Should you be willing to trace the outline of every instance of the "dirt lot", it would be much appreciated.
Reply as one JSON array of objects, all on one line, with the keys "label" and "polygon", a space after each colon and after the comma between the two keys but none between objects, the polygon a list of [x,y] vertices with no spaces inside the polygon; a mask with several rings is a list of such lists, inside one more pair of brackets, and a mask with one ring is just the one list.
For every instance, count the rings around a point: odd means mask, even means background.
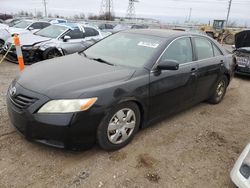
[{"label": "dirt lot", "polygon": [[10,63],[4,62],[0,67],[0,188],[9,187],[125,187],[162,187],[169,188],[192,187],[207,188],[233,187],[229,177],[229,173],[236,159],[244,147],[250,140],[250,113],[249,109],[250,103],[250,79],[242,77],[236,77],[231,83],[225,98],[221,104],[215,106],[203,103],[184,112],[160,122],[153,126],[138,133],[133,141],[126,147],[118,151],[109,153],[101,150],[97,147],[85,152],[73,152],[55,149],[26,141],[23,137],[16,133],[9,121],[6,110],[5,97],[5,93],[10,82],[18,73],[18,66]]}]

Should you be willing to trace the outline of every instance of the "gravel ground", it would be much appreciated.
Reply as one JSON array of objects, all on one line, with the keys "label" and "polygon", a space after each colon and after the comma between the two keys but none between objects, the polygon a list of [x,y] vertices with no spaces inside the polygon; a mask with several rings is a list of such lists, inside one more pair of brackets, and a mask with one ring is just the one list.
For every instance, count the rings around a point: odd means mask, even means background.
[{"label": "gravel ground", "polygon": [[249,97],[250,89],[250,78],[240,77],[236,77],[231,83],[224,100],[220,105],[210,105],[205,102],[175,116],[162,121],[138,133],[133,141],[126,147],[118,151],[112,152],[106,152],[96,147],[90,150],[82,152],[75,152],[60,150],[29,142],[16,132],[9,121],[6,109],[5,96],[7,88],[11,81],[18,73],[18,66],[10,63],[5,62],[0,65],[0,187],[106,187],[110,188],[115,187],[153,187],[178,188],[182,187],[193,188],[210,188],[233,187],[229,177],[230,171],[235,161],[244,147],[250,140],[250,131],[249,127],[250,117],[250,113],[249,109],[250,103]]}]

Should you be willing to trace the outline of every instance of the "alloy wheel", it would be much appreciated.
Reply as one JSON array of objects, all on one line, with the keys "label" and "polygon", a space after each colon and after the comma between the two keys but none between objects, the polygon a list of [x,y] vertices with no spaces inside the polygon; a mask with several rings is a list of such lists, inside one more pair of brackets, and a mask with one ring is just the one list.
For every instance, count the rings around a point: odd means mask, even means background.
[{"label": "alloy wheel", "polygon": [[226,85],[224,81],[222,80],[221,80],[218,85],[216,90],[216,94],[219,99],[223,97],[226,87]]},{"label": "alloy wheel", "polygon": [[58,51],[54,50],[56,51],[52,51],[48,53],[48,59],[57,58],[55,57],[60,57],[61,55]]}]

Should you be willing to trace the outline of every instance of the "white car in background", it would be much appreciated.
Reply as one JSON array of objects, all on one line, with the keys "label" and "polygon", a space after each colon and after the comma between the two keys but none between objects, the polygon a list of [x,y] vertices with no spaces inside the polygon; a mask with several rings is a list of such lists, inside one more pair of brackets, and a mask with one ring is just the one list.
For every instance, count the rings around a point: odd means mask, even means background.
[{"label": "white car in background", "polygon": [[232,180],[237,187],[242,188],[250,188],[250,142],[243,151],[238,159],[235,164],[230,174]]},{"label": "white car in background", "polygon": [[23,20],[14,25],[14,26],[1,29],[0,30],[0,50],[1,50],[6,40],[12,36],[14,34],[16,34],[33,33],[51,25],[52,24],[46,21],[42,21],[28,20]]}]

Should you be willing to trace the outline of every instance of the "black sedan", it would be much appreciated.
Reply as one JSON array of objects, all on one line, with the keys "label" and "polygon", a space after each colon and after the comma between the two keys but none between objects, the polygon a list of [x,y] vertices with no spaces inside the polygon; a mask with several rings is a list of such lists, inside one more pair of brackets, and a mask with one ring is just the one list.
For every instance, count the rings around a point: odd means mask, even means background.
[{"label": "black sedan", "polygon": [[158,118],[169,116],[200,102],[206,100],[213,104],[221,102],[226,92],[227,87],[232,77],[230,66],[232,57],[225,52],[214,40],[203,35],[165,30],[128,30],[113,35],[101,41],[90,47],[83,52],[37,63],[26,69],[20,76],[15,79],[9,88],[7,100],[8,110],[11,121],[18,131],[22,133],[27,139],[56,147],[73,149],[86,148],[93,146],[97,142],[104,150],[117,150],[130,142],[138,130],[146,127]]}]

